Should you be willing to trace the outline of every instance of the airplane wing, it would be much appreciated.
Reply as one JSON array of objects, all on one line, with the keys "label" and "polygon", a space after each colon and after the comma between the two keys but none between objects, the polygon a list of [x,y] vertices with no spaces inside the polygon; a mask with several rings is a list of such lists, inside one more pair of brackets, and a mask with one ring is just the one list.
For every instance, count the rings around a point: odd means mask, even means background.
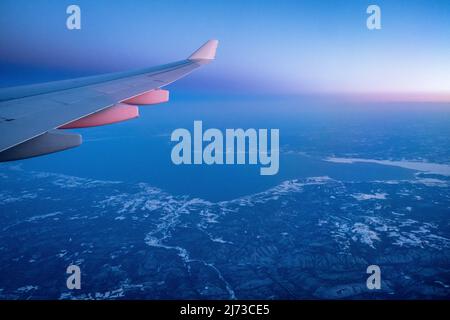
[{"label": "airplane wing", "polygon": [[215,57],[218,41],[210,40],[186,59],[165,65],[132,71],[123,72],[31,85],[10,88],[0,89],[0,161],[7,161],[27,158],[67,149],[81,144],[81,135],[64,131],[64,129],[80,128],[108,124],[138,117],[138,110],[137,105],[154,104],[168,101],[168,91],[161,88],[185,76],[197,68],[212,61]]}]

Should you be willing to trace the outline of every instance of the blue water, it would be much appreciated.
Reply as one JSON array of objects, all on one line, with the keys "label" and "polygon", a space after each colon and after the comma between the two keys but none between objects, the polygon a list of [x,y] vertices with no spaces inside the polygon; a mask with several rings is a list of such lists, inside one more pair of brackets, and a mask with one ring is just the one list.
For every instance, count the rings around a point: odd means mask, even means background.
[{"label": "blue water", "polygon": [[[338,164],[322,161],[328,156],[340,156],[389,159],[410,159],[425,158],[430,161],[443,162],[448,161],[448,146],[450,108],[441,107],[436,111],[428,112],[428,105],[350,103],[336,102],[319,97],[303,97],[225,96],[185,95],[174,92],[168,104],[140,107],[141,115],[138,119],[108,126],[78,130],[83,136],[84,142],[82,146],[68,151],[18,162],[27,170],[45,171],[98,179],[132,182],[147,182],[177,195],[188,195],[214,201],[232,199],[240,196],[263,191],[285,180],[315,176],[326,176],[343,181],[360,181],[407,179],[413,178],[414,171],[410,170],[373,164]],[[170,141],[170,133],[177,128],[186,128],[193,131],[193,120],[203,120],[203,128],[244,128],[275,128],[280,130],[280,169],[278,174],[273,176],[260,176],[260,165],[185,165],[177,166],[172,163],[170,156],[174,143]],[[426,139],[433,139],[432,144],[426,145]]]}]

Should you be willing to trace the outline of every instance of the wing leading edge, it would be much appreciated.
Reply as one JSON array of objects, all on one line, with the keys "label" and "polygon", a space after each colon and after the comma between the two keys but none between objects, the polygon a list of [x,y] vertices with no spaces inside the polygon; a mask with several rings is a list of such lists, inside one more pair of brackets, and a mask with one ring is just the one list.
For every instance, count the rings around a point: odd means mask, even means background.
[{"label": "wing leading edge", "polygon": [[[128,106],[145,102],[151,104],[168,101],[168,91],[159,89],[187,75],[199,67],[210,62],[214,59],[218,44],[218,40],[210,40],[186,59],[165,65],[132,71],[123,72],[17,87],[0,89],[0,161],[16,160],[63,150],[81,144],[81,136],[78,144],[73,142],[74,138],[66,134],[57,135],[61,128],[73,128],[82,123],[94,123],[98,125],[111,123],[135,117],[130,115]],[[56,148],[54,141],[58,141]],[[66,138],[68,143],[63,143]]]}]

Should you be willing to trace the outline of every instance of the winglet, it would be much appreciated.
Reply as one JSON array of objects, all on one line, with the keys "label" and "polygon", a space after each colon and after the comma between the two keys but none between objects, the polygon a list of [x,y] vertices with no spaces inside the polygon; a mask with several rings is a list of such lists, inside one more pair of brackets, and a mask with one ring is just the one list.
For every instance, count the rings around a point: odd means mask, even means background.
[{"label": "winglet", "polygon": [[190,60],[203,61],[207,61],[214,60],[216,54],[216,50],[218,45],[218,40],[209,40],[202,46],[192,54],[192,55],[187,58]]}]

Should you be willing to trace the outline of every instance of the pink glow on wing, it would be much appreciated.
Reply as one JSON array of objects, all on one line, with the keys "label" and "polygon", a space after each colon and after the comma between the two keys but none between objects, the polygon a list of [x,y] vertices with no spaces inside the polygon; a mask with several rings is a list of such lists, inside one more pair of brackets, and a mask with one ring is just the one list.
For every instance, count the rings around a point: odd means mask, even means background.
[{"label": "pink glow on wing", "polygon": [[84,128],[89,127],[100,126],[110,124],[127,120],[135,118],[139,116],[139,112],[138,107],[121,103],[108,108],[74,121],[65,125],[60,127],[62,129]]},{"label": "pink glow on wing", "polygon": [[167,102],[169,99],[169,91],[161,89],[157,89],[159,90],[153,90],[137,96],[126,100],[125,99],[124,103],[135,105],[150,105],[162,103]]}]

